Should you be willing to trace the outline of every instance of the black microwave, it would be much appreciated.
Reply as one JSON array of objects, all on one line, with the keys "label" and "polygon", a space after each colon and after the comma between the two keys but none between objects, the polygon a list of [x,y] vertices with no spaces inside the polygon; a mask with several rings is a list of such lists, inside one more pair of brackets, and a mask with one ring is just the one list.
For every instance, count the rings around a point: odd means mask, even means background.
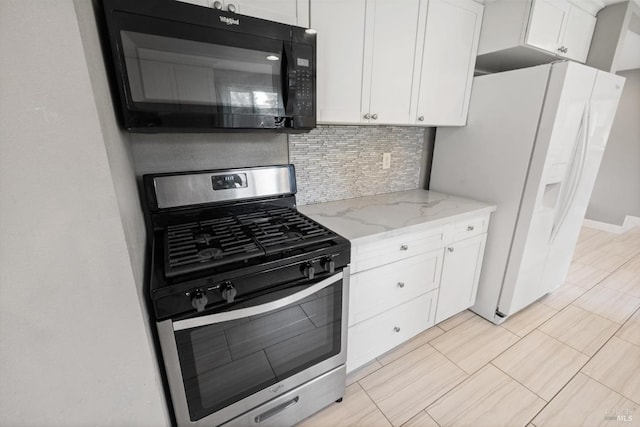
[{"label": "black microwave", "polygon": [[125,128],[133,132],[206,132],[224,129],[267,129],[283,131],[306,131],[316,126],[316,38],[315,31],[172,0],[103,0],[106,23],[122,120]]}]

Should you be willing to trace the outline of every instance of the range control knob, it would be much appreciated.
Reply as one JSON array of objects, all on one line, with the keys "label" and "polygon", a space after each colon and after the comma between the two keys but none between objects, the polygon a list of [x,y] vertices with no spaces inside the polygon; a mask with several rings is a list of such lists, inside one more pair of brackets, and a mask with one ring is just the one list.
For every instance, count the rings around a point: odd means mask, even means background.
[{"label": "range control knob", "polygon": [[230,303],[234,302],[234,300],[237,294],[237,290],[236,289],[230,281],[223,283],[220,288],[222,298],[228,303]]},{"label": "range control knob", "polygon": [[330,257],[326,257],[322,262],[322,266],[324,270],[329,272],[330,273],[334,273],[335,271],[335,261]]},{"label": "range control knob", "polygon": [[191,304],[198,312],[202,312],[205,308],[207,303],[208,303],[208,299],[204,291],[200,289],[197,289],[191,292]]},{"label": "range control knob", "polygon": [[304,275],[304,276],[311,280],[313,280],[315,276],[315,268],[312,263],[313,262],[308,262],[302,266],[302,271]]}]

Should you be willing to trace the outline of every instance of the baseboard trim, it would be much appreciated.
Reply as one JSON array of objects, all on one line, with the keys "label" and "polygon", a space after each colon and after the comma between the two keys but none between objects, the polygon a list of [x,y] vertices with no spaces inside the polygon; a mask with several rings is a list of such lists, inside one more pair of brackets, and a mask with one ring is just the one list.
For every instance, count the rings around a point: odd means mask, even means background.
[{"label": "baseboard trim", "polygon": [[621,234],[636,226],[640,227],[640,217],[626,215],[622,225],[617,225],[593,220],[585,219],[583,221],[583,225],[590,228],[599,230],[611,233]]}]

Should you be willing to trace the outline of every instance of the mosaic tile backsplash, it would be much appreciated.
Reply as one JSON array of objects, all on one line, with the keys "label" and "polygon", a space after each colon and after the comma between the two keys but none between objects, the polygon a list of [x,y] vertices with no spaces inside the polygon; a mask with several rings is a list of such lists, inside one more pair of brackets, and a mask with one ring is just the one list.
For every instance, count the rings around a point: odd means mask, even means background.
[{"label": "mosaic tile backsplash", "polygon": [[[306,134],[289,134],[289,162],[295,164],[298,190],[297,203],[301,205],[366,196],[418,188],[423,160],[425,129],[417,127],[379,126],[352,126],[322,125]],[[382,168],[383,153],[391,153],[391,166],[388,170]]]}]

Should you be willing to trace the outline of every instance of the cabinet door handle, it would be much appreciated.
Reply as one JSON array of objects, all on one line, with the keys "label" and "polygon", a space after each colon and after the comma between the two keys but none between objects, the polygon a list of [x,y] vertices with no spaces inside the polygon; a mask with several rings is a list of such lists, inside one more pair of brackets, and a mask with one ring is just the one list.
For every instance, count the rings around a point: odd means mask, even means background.
[{"label": "cabinet door handle", "polygon": [[230,4],[227,6],[227,10],[232,13],[235,13],[236,11],[236,6],[234,4]]},{"label": "cabinet door handle", "polygon": [[394,332],[399,333],[401,329],[399,328],[401,327],[395,326],[393,329]]},{"label": "cabinet door handle", "polygon": [[408,249],[408,245],[401,245],[400,250],[403,251],[407,251]]},{"label": "cabinet door handle", "polygon": [[214,1],[212,5],[214,9],[216,9],[221,10],[223,6],[221,1]]},{"label": "cabinet door handle", "polygon": [[398,282],[397,285],[400,288],[404,288],[405,284],[404,282]]},{"label": "cabinet door handle", "polygon": [[419,116],[418,119],[418,121],[422,122],[423,120],[424,122],[424,116]]},{"label": "cabinet door handle", "polygon": [[371,116],[369,115],[371,114],[367,113],[365,114],[364,114],[363,118],[369,120]]},{"label": "cabinet door handle", "polygon": [[450,252],[454,252],[454,248],[453,247],[449,247],[446,249]]},{"label": "cabinet door handle", "polygon": [[378,115],[374,113],[371,117],[373,120],[377,120],[378,116]]},{"label": "cabinet door handle", "polygon": [[471,225],[467,227],[467,231],[472,231],[474,230],[474,226]]}]

